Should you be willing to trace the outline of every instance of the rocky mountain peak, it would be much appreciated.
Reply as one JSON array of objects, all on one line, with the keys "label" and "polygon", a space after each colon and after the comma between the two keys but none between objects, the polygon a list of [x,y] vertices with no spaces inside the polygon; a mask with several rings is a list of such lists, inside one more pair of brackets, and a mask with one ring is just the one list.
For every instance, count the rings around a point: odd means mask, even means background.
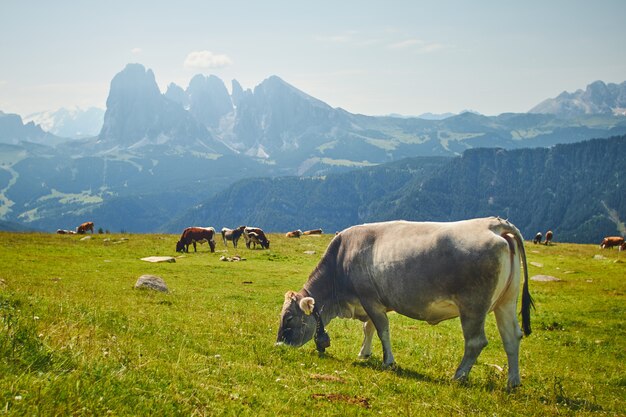
[{"label": "rocky mountain peak", "polygon": [[206,76],[199,74],[192,78],[186,92],[189,98],[189,110],[196,119],[209,128],[214,128],[218,126],[221,118],[227,114],[233,111],[233,105],[229,94],[222,80],[215,75]]},{"label": "rocky mountain peak", "polygon": [[530,110],[529,113],[535,113],[554,114],[563,117],[572,117],[589,114],[621,114],[626,106],[626,82],[619,84],[610,83],[606,84],[602,81],[595,81],[587,86],[585,90],[580,89],[572,93],[564,91],[555,98],[545,100]]},{"label": "rocky mountain peak", "polygon": [[[129,64],[113,78],[107,102],[107,108],[104,118],[104,124],[99,136],[100,141],[128,146],[162,145],[167,143],[193,145],[200,141],[205,148],[218,148],[211,145],[207,146],[205,141],[209,141],[215,144],[208,131],[197,122],[183,107],[180,103],[161,94],[152,71],[139,64]],[[176,88],[172,87],[170,95],[175,95]]]}]

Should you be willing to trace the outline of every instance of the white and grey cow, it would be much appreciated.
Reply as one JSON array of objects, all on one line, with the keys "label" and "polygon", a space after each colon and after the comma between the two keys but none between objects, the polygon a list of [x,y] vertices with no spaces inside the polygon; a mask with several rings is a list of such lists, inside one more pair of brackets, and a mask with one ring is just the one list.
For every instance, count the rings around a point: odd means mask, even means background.
[{"label": "white and grey cow", "polygon": [[277,342],[299,347],[314,337],[320,353],[331,344],[324,327],[335,317],[358,319],[363,322],[364,337],[359,358],[371,356],[374,330],[382,342],[384,366],[394,365],[387,312],[391,311],[432,324],[460,316],[465,343],[464,356],[454,375],[454,379],[466,379],[477,358],[487,343],[484,328],[487,314],[493,310],[508,359],[508,387],[520,385],[518,358],[522,334],[516,312],[523,264],[522,315],[523,334],[530,335],[530,310],[533,302],[528,289],[528,276],[522,235],[514,225],[500,218],[492,217],[445,223],[394,221],[353,226],[336,235],[329,245],[321,260],[299,292],[287,291],[281,314]]}]

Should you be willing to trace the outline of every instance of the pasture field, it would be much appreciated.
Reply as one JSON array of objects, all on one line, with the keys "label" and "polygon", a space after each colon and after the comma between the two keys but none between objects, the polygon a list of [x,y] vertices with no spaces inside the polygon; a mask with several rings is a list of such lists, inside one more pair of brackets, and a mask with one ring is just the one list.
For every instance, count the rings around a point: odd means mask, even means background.
[{"label": "pasture field", "polygon": [[[492,313],[488,316],[486,329],[489,342],[465,384],[450,380],[462,356],[463,341],[458,318],[433,326],[390,313],[392,342],[398,366],[390,370],[381,368],[382,349],[376,337],[373,356],[365,361],[356,359],[362,340],[361,324],[354,320],[335,319],[327,326],[332,342],[324,357],[318,355],[312,341],[301,348],[274,345],[285,291],[300,289],[333,236],[327,235],[291,239],[270,234],[271,250],[248,250],[241,239],[237,251],[217,240],[217,253],[210,253],[206,244],[198,246],[198,252],[179,256],[174,251],[178,235],[95,234],[86,241],[75,235],[0,233],[0,415],[83,416],[198,415],[371,415],[375,416],[466,415],[512,416],[529,415],[626,415],[626,253],[585,245],[557,243],[550,246],[526,244],[530,274],[560,277],[560,282],[529,282],[537,309],[532,314],[533,334],[522,340],[520,359],[522,386],[510,392],[506,388],[506,359]],[[132,288],[141,274],[160,275],[171,289],[168,294]],[[147,263],[140,257],[177,255],[176,263]],[[220,262],[220,256],[240,254],[246,261]]]}]

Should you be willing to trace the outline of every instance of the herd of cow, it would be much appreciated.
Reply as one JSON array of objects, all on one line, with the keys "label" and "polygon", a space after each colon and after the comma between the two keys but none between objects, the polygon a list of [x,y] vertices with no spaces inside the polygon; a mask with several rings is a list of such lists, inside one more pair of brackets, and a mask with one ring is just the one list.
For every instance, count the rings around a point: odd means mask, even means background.
[{"label": "herd of cow", "polygon": [[[454,375],[455,379],[465,380],[487,342],[484,328],[486,315],[493,311],[508,360],[508,387],[520,386],[518,358],[521,337],[531,333],[530,312],[534,304],[529,291],[527,262],[522,235],[512,223],[496,217],[453,222],[425,222],[391,221],[354,226],[337,233],[300,291],[288,291],[285,295],[276,342],[300,347],[313,338],[320,353],[330,346],[330,338],[324,328],[334,317],[358,319],[363,323],[364,337],[359,358],[371,356],[373,336],[376,332],[383,346],[383,365],[394,365],[387,312],[394,311],[405,316],[433,324],[459,316],[465,342],[464,356]],[[223,228],[221,233],[224,246],[229,240],[236,249],[239,239],[243,236],[247,247],[269,249],[270,242],[261,228],[241,226],[235,229]],[[189,245],[208,242],[211,252],[215,251],[215,229],[211,227],[187,227],[176,244],[176,252],[188,252]],[[624,237],[605,237],[599,248],[617,247],[626,250]],[[322,233],[321,228],[304,232],[298,229],[287,233],[286,238]],[[60,231],[56,233],[84,233],[89,230],[93,233],[93,222],[86,222],[76,228],[76,232]],[[522,327],[518,324],[517,308],[520,285],[522,286],[521,307]],[[552,231],[547,231],[544,244],[549,245],[554,237]],[[532,243],[542,244],[543,234],[537,233]]]},{"label": "herd of cow", "polygon": [[[257,227],[240,226],[236,229],[222,228],[221,233],[225,247],[230,240],[236,249],[238,242],[243,235],[247,248],[256,248],[257,245],[264,249],[269,249],[270,243],[263,230]],[[193,243],[194,251],[197,251],[196,243],[201,243],[208,242],[211,252],[215,252],[215,238],[216,232],[213,227],[187,227],[183,231],[179,240],[176,244],[176,252],[188,252],[189,246]]]}]

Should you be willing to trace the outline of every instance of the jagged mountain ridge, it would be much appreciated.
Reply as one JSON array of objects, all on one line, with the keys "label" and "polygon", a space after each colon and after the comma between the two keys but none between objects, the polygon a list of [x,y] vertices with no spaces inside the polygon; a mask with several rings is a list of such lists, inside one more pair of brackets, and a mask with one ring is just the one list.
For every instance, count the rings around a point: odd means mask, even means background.
[{"label": "jagged mountain ridge", "polygon": [[553,114],[562,117],[574,117],[582,115],[601,114],[608,115],[612,114],[626,116],[626,81],[619,84],[610,83],[606,84],[601,81],[595,81],[587,86],[585,90],[580,89],[575,92],[571,93],[565,91],[555,98],[550,98],[545,100],[529,110],[529,113],[538,113]]}]

